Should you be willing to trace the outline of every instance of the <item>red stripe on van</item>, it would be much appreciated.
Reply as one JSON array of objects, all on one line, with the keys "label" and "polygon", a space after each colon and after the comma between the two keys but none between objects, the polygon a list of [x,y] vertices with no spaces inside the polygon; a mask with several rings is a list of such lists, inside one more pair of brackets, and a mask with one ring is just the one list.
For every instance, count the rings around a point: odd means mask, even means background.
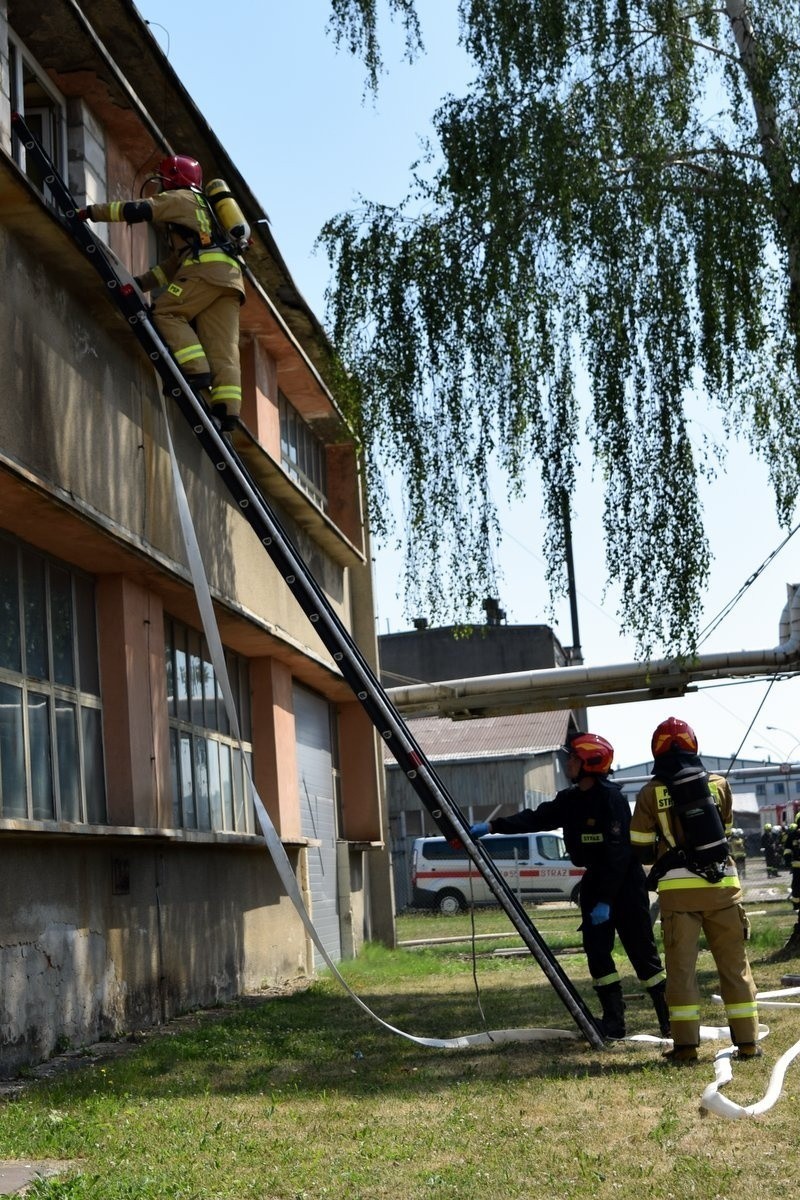
[{"label": "red stripe on van", "polygon": [[[552,868],[538,869],[534,868],[522,869],[518,872],[521,878],[581,877],[585,873],[583,868]],[[475,870],[466,870],[416,871],[416,880],[434,879],[432,880],[480,878],[480,873]],[[516,878],[517,872],[515,868],[509,867],[513,872]]]}]

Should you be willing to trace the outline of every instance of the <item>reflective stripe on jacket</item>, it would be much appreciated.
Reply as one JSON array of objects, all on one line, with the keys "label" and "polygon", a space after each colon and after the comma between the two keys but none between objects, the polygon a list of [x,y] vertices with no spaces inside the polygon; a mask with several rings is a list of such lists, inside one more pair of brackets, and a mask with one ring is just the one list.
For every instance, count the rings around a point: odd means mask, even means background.
[{"label": "reflective stripe on jacket", "polygon": [[[720,908],[741,899],[741,890],[737,871],[733,859],[728,858],[724,877],[718,883],[711,883],[683,866],[669,868],[658,881],[658,893],[663,911],[687,911]],[[668,790],[660,780],[654,778],[644,786],[638,794],[632,819],[630,833],[632,846],[640,852],[650,852],[647,856],[652,862],[654,850],[656,861],[680,844],[680,831],[675,824],[675,816]],[[710,775],[709,786],[719,809],[726,832],[732,827],[732,795],[727,781],[720,775]]]}]

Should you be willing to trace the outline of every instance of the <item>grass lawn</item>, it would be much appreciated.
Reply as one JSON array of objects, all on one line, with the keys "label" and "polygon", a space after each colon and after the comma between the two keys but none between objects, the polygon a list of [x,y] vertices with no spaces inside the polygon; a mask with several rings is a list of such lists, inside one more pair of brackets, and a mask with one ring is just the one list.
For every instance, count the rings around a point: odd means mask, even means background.
[{"label": "grass lawn", "polygon": [[[712,1060],[721,1043],[703,1043],[699,1067],[679,1069],[661,1064],[659,1047],[624,1042],[596,1052],[579,1040],[495,1046],[457,1052],[420,1047],[373,1022],[332,979],[324,978],[302,992],[242,1005],[231,1015],[150,1037],[125,1056],[31,1085],[0,1106],[0,1158],[56,1158],[78,1163],[70,1175],[37,1183],[27,1196],[40,1200],[318,1200],[384,1200],[409,1197],[497,1200],[512,1198],[651,1198],[655,1200],[787,1200],[800,1190],[800,1059],[790,1067],[779,1102],[760,1118],[736,1122],[699,1114],[698,1100],[713,1077]],[[449,918],[419,914],[397,919],[401,941],[466,935],[468,940],[389,951],[373,945],[342,970],[357,994],[387,1022],[420,1037],[452,1037],[488,1028],[547,1026],[572,1030],[572,1021],[530,955],[494,956],[515,943],[506,938],[470,943],[470,914]],[[726,1094],[741,1105],[762,1099],[776,1059],[800,1038],[800,1007],[762,1011],[771,1030],[762,1060],[735,1066]],[[597,1011],[576,932],[577,909],[534,909],[534,921],[593,1010]],[[787,905],[772,905],[753,920],[752,965],[760,990],[779,988],[781,975],[799,966],[769,961],[794,922]],[[627,960],[621,959],[631,1032],[656,1032],[648,999],[640,997]],[[703,950],[700,961],[707,1024],[724,1024],[722,1009],[710,1000],[717,983],[710,956]],[[510,927],[502,913],[486,909],[475,914],[476,933],[504,934]]]}]

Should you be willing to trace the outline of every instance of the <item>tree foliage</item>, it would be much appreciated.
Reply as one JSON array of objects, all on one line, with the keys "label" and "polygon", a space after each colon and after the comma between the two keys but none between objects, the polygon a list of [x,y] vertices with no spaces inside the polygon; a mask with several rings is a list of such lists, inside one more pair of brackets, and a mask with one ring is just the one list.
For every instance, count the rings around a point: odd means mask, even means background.
[{"label": "tree foliage", "polygon": [[[672,0],[459,0],[461,37],[477,71],[466,95],[444,97],[433,119],[435,142],[414,170],[408,196],[394,209],[370,203],[329,220],[321,235],[335,273],[329,297],[334,340],[351,375],[352,417],[363,440],[374,521],[383,533],[381,479],[387,471],[401,478],[406,505],[409,601],[436,617],[463,615],[492,589],[492,544],[497,531],[489,479],[490,465],[498,462],[511,492],[521,494],[532,472],[539,475],[548,528],[546,552],[551,589],[563,589],[563,501],[574,494],[579,446],[584,435],[605,488],[603,521],[608,578],[621,586],[623,622],[643,652],[692,650],[711,559],[697,490],[700,475],[717,469],[716,452],[699,437],[693,416],[707,403],[722,412],[725,431],[746,438],[768,467],[781,522],[788,522],[797,498],[800,445],[800,240],[797,171],[800,131],[799,0],[698,0],[689,7]],[[380,70],[373,0],[333,0],[334,27],[348,28],[351,48],[366,47],[373,80]],[[417,37],[411,0],[392,5]]]}]

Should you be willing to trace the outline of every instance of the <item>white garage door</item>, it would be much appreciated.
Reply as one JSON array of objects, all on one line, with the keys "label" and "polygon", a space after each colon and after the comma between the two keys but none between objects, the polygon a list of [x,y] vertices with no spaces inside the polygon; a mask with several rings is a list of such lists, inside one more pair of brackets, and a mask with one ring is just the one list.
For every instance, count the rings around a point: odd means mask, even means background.
[{"label": "white garage door", "polygon": [[[332,959],[337,962],[341,960],[341,948],[338,901],[336,846],[336,817],[334,796],[330,709],[327,700],[296,685],[293,690],[302,834],[318,843],[308,848],[309,882],[312,901],[312,920],[322,943]],[[315,966],[325,965],[321,956],[315,947]]]}]

